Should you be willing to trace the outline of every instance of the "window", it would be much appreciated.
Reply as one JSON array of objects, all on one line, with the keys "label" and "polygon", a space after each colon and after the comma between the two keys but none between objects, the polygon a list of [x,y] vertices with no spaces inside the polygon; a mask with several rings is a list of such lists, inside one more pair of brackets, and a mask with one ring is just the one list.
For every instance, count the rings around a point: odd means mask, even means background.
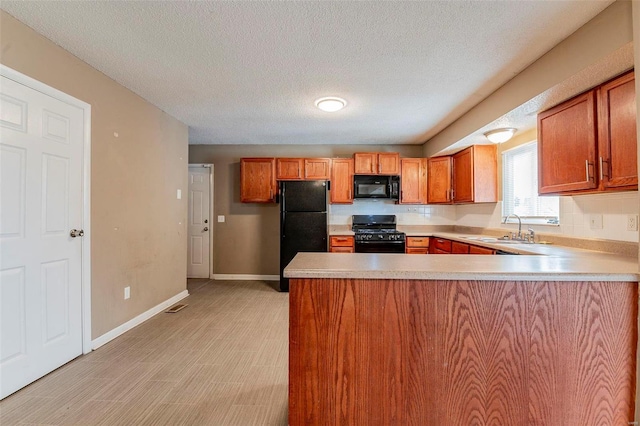
[{"label": "window", "polygon": [[520,216],[524,223],[543,224],[559,224],[559,198],[555,196],[538,196],[538,167],[537,142],[532,142],[504,152],[503,157],[503,217],[513,214]]}]

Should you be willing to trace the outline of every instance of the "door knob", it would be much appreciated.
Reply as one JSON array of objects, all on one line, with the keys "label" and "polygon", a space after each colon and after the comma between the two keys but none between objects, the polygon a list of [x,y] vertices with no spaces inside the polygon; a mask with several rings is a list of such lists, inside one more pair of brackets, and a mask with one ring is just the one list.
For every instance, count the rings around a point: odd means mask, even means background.
[{"label": "door knob", "polygon": [[208,223],[208,219],[205,219],[204,222],[206,225]]},{"label": "door knob", "polygon": [[208,227],[206,227],[202,230],[204,231],[208,231]]},{"label": "door knob", "polygon": [[84,235],[84,231],[82,230],[73,229],[70,231],[70,235],[72,238],[81,237]]}]

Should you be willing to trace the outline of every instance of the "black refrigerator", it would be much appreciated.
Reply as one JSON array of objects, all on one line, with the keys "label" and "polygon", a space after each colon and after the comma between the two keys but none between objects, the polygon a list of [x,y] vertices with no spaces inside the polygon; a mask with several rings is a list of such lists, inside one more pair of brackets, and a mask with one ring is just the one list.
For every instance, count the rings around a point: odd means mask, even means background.
[{"label": "black refrigerator", "polygon": [[279,290],[283,292],[289,291],[289,280],[283,276],[283,271],[298,252],[327,252],[327,181],[281,181],[280,186],[280,205],[281,209],[280,222],[280,281]]}]

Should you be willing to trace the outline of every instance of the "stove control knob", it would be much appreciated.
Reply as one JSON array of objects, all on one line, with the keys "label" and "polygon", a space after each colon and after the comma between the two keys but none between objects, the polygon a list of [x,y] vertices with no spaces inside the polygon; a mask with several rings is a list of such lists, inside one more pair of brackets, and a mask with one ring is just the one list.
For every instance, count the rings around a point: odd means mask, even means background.
[{"label": "stove control knob", "polygon": [[380,239],[383,239],[385,237],[382,235],[378,235],[379,240]]},{"label": "stove control knob", "polygon": [[367,236],[367,239],[371,239],[372,237],[371,233],[370,235],[369,233]]}]

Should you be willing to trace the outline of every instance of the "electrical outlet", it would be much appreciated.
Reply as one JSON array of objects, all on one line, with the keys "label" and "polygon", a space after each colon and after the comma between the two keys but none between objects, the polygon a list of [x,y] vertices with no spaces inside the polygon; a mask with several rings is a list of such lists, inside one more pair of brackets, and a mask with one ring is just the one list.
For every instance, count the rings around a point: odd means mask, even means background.
[{"label": "electrical outlet", "polygon": [[627,230],[630,231],[638,231],[638,215],[632,214],[628,215],[627,216]]},{"label": "electrical outlet", "polygon": [[589,216],[590,225],[590,229],[596,230],[601,229],[603,229],[603,215],[601,214],[593,214]]},{"label": "electrical outlet", "polygon": [[124,298],[125,300],[130,298],[130,287],[128,286],[124,288]]},{"label": "electrical outlet", "polygon": [[181,199],[182,194],[181,189],[177,189],[177,194],[176,192],[177,198],[177,199]]}]

